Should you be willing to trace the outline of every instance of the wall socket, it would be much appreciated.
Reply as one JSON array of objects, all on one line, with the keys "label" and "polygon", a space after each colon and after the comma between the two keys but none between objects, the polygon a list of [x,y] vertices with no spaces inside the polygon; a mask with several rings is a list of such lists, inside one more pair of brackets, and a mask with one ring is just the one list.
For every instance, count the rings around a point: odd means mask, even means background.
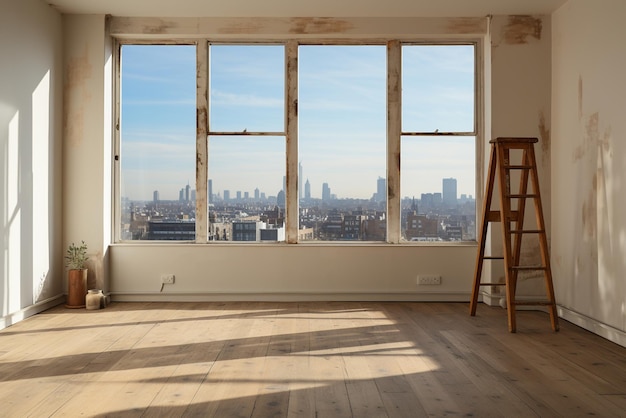
[{"label": "wall socket", "polygon": [[441,285],[441,276],[439,275],[418,275],[417,280],[417,284],[420,285]]},{"label": "wall socket", "polygon": [[173,274],[162,274],[161,277],[161,283],[164,284],[174,284],[175,282],[175,275]]}]

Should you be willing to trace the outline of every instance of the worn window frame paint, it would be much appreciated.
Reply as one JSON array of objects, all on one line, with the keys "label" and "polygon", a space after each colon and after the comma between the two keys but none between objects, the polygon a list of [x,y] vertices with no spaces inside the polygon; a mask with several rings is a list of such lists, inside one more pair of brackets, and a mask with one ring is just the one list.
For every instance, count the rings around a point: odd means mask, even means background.
[{"label": "worn window frame paint", "polygon": [[[426,134],[446,136],[471,134],[475,136],[476,158],[475,164],[476,206],[480,207],[482,196],[482,160],[484,129],[483,56],[483,37],[473,35],[464,37],[437,36],[393,39],[365,38],[317,39],[313,38],[297,39],[214,39],[209,38],[195,39],[151,39],[115,37],[116,86],[114,90],[116,115],[114,176],[113,189],[114,218],[113,238],[116,243],[163,243],[163,241],[124,241],[120,239],[120,194],[119,163],[120,137],[119,133],[120,89],[120,56],[121,44],[169,44],[196,45],[197,77],[197,95],[196,184],[208,184],[207,166],[208,154],[207,138],[209,134],[208,121],[208,48],[211,41],[223,44],[285,44],[286,85],[285,90],[286,101],[285,116],[287,189],[285,225],[286,237],[284,242],[260,245],[292,244],[313,245],[320,243],[343,245],[362,245],[368,242],[342,241],[298,241],[299,205],[297,185],[298,167],[297,122],[297,55],[299,45],[387,45],[387,182],[388,188],[387,211],[387,243],[409,245],[456,245],[464,243],[418,243],[401,240],[400,178],[401,136],[421,135],[425,133],[402,132],[401,121],[401,50],[403,45],[425,44],[442,45],[474,45],[475,57],[474,131],[461,133],[433,132]],[[206,187],[196,188],[196,243],[208,244],[207,193]],[[224,245],[237,245],[237,243],[220,241]],[[249,133],[254,135],[266,133]]]}]

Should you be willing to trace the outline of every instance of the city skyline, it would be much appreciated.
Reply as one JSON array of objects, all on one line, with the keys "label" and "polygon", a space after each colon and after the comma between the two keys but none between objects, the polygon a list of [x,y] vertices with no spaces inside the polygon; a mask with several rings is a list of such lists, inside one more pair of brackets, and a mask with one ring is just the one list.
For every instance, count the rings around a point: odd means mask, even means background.
[{"label": "city skyline", "polygon": [[[257,186],[252,191],[248,190],[238,190],[224,189],[214,193],[209,192],[209,196],[223,200],[243,200],[251,200],[253,195],[255,201],[261,200],[276,199],[280,190],[275,194],[269,194],[265,191],[261,191]],[[421,195],[438,193],[442,195],[443,201],[450,203],[450,199],[448,198],[450,191],[446,192],[446,183],[453,183],[453,200],[461,199],[464,195],[467,199],[474,199],[473,194],[458,193],[456,187],[457,179],[449,177],[442,179],[441,191],[431,191],[422,193],[418,196],[403,196],[402,199],[421,199]],[[186,201],[195,200],[196,189],[192,189],[187,185],[179,190],[179,194],[177,199],[160,199],[160,189],[153,190],[152,194],[153,196],[152,201]],[[376,181],[376,188],[369,199],[379,202],[384,201],[387,196],[381,197],[380,193],[385,190],[381,183],[386,186],[386,182],[383,177],[379,177]],[[329,196],[339,199],[352,199],[348,197],[344,198],[336,196],[332,193],[332,187],[327,182],[322,184],[322,192],[320,197],[306,197],[305,190],[299,192],[299,200],[315,199],[320,200],[324,200],[324,189],[327,185],[329,192]],[[307,178],[305,185],[310,183]],[[212,184],[212,179],[209,179],[209,184]],[[195,196],[191,200],[190,196]],[[235,197],[230,196],[234,193]],[[137,202],[142,200],[133,200]],[[212,189],[211,185],[208,190]]]}]

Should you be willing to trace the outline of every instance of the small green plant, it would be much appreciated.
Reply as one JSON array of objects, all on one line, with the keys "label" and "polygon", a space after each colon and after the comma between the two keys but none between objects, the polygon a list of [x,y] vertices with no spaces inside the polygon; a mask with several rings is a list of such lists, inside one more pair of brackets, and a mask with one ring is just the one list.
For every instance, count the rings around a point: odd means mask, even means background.
[{"label": "small green plant", "polygon": [[65,258],[66,262],[65,264],[68,269],[83,269],[88,258],[87,255],[87,246],[84,241],[81,241],[81,245],[77,246],[73,243],[70,244],[66,252]]}]

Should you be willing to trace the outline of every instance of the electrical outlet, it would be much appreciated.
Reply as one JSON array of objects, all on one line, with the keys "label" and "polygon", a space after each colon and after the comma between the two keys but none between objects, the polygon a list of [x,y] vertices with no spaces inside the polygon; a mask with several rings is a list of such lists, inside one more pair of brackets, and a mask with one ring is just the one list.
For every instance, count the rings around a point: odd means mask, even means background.
[{"label": "electrical outlet", "polygon": [[161,276],[161,280],[162,284],[174,284],[175,282],[175,275],[173,274],[162,274]]},{"label": "electrical outlet", "polygon": [[441,276],[437,275],[418,275],[417,282],[418,285],[440,285],[441,283]]}]

